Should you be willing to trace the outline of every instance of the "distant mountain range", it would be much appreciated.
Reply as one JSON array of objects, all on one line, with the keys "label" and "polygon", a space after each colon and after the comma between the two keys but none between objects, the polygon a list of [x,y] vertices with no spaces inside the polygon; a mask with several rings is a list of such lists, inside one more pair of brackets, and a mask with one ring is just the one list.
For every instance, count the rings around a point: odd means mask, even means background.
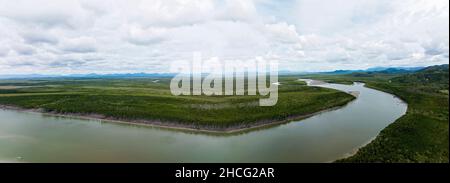
[{"label": "distant mountain range", "polygon": [[[127,73],[105,74],[98,74],[94,73],[88,74],[82,74],[60,75],[42,75],[38,74],[12,75],[0,75],[0,79],[18,79],[39,78],[54,78],[58,77],[58,78],[62,77],[73,78],[133,78],[152,77],[156,77],[160,78],[167,77],[172,77],[176,74],[170,73],[144,73]],[[425,67],[374,67],[364,70],[338,70],[326,72],[301,72],[285,71],[281,71],[278,73],[282,75],[305,74],[334,74],[332,75],[340,74],[363,73],[383,73],[387,74],[404,73],[410,73],[427,68]]]},{"label": "distant mountain range", "polygon": [[334,74],[332,75],[341,74],[362,73],[382,73],[387,74],[406,73],[411,73],[425,68],[427,67],[373,67],[375,68],[371,68],[364,70],[337,70],[329,72],[318,72],[321,74]]}]

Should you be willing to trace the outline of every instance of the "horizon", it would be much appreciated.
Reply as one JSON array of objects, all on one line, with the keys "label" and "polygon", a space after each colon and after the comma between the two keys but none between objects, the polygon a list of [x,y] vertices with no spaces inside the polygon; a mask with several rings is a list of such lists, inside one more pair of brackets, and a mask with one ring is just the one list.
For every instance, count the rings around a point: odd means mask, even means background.
[{"label": "horizon", "polygon": [[[39,74],[35,73],[27,74],[8,74],[4,75],[0,74],[0,79],[26,79],[45,78],[49,77],[53,78],[66,77],[83,77],[81,78],[88,77],[109,77],[107,76],[114,77],[122,77],[126,78],[128,74],[129,75],[147,75],[145,76],[135,76],[138,77],[154,77],[152,75],[162,77],[171,77],[177,75],[177,73],[171,72],[159,72],[161,73],[153,72],[154,73],[148,72],[136,72],[132,73],[89,73],[67,74]],[[335,73],[340,71],[344,71],[346,74],[362,72],[375,72],[386,71],[390,69],[395,69],[402,70],[406,72],[413,72],[430,67],[437,66],[441,66],[448,65],[448,63],[444,64],[434,65],[425,66],[407,67],[372,67],[365,69],[349,70],[339,70],[319,71],[311,72],[303,71],[299,71],[279,70],[279,75],[286,75],[309,74],[320,74]],[[201,73],[206,75],[207,73]]]},{"label": "horizon", "polygon": [[422,67],[434,65],[449,64],[449,2],[445,0],[426,1],[422,0],[392,1],[385,0],[379,1],[331,0],[326,3],[307,0],[274,1],[264,0],[239,1],[233,0],[200,0],[187,4],[179,0],[165,1],[158,0],[148,1],[119,1],[109,3],[80,0],[61,1],[41,0],[29,2],[0,0],[0,75],[15,75],[33,74],[50,75],[138,73],[168,73],[171,62],[179,60],[190,60],[193,52],[200,52],[207,58],[217,58],[225,60],[246,60],[258,57],[268,60],[279,60],[280,71],[299,72],[324,72],[338,70],[362,70],[377,67]]}]

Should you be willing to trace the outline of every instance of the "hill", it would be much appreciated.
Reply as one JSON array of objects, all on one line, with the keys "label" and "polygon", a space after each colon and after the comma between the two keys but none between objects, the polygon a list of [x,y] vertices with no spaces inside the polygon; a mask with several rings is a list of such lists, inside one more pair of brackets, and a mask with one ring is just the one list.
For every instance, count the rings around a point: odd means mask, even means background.
[{"label": "hill", "polygon": [[432,84],[436,84],[440,85],[445,88],[448,88],[449,78],[449,66],[450,65],[447,64],[443,65],[433,66],[425,68],[413,73],[407,74],[403,76],[397,77],[391,80],[400,83],[421,84],[427,84],[425,85]]}]

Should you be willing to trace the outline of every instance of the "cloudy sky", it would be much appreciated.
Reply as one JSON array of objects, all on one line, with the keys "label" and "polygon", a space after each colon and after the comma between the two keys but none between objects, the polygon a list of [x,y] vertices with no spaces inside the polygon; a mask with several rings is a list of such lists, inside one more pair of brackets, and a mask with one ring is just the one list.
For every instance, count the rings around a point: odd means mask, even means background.
[{"label": "cloudy sky", "polygon": [[94,0],[0,0],[0,74],[32,74],[110,73],[145,72],[168,72],[171,61],[183,59],[192,59],[192,52],[201,52],[204,58],[217,57],[222,60],[233,59],[251,59],[257,57],[280,60],[280,70],[303,71],[317,71],[341,69],[362,69],[378,66],[422,66],[449,63],[449,0],[287,0],[283,1],[267,0]]}]

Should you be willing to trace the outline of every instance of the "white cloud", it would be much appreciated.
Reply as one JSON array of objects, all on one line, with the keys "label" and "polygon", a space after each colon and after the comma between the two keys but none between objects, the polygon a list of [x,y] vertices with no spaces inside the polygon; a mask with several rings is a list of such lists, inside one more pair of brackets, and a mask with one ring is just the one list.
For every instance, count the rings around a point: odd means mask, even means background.
[{"label": "white cloud", "polygon": [[21,35],[26,43],[33,44],[38,44],[43,43],[54,44],[58,43],[58,39],[52,35],[47,33],[43,31],[37,31],[33,30],[35,31],[29,31]]},{"label": "white cloud", "polygon": [[79,37],[77,38],[66,39],[62,42],[61,46],[61,50],[68,52],[83,53],[95,52],[96,50],[96,45],[97,43],[95,38],[89,37]]},{"label": "white cloud", "polygon": [[259,56],[280,59],[280,69],[311,71],[342,69],[356,69],[377,66],[402,65],[407,66],[440,64],[448,62],[449,43],[448,18],[449,5],[447,0],[426,1],[422,0],[331,0],[325,1],[305,0],[289,1],[253,0],[153,0],[149,1],[135,0],[128,1],[82,0],[14,0],[0,0],[0,73],[83,73],[96,72],[100,73],[123,72],[167,72],[171,61],[181,59],[191,59],[193,51],[201,51],[205,57],[218,57],[222,59],[245,59]]},{"label": "white cloud", "polygon": [[5,45],[0,45],[0,57],[4,57],[8,55],[10,51],[10,48]]},{"label": "white cloud", "polygon": [[[297,2],[296,14],[299,18],[295,21],[302,38],[306,58],[293,65],[307,65],[317,59],[321,64],[314,65],[313,69],[332,69],[364,68],[376,66],[407,66],[428,65],[448,63],[448,53],[449,37],[448,33],[449,11],[448,1],[440,0],[426,1],[422,0],[388,1],[380,1],[370,0],[366,1],[346,0],[323,1],[301,0]],[[420,58],[417,53],[424,53]],[[342,60],[342,64],[335,63]],[[326,66],[328,62],[332,67]]]},{"label": "white cloud", "polygon": [[134,44],[141,45],[152,44],[156,44],[165,40],[167,36],[168,32],[168,29],[163,27],[150,27],[146,29],[139,27],[135,26],[131,26],[129,30],[129,42]]},{"label": "white cloud", "polygon": [[273,38],[279,41],[289,43],[299,43],[300,39],[299,33],[298,35],[295,25],[290,25],[285,22],[279,22],[281,23],[271,24],[266,24],[265,27],[268,30],[271,35],[268,36],[273,36]]},{"label": "white cloud", "polygon": [[16,54],[21,55],[31,55],[35,53],[35,49],[31,46],[27,45],[14,45],[13,48]]}]

